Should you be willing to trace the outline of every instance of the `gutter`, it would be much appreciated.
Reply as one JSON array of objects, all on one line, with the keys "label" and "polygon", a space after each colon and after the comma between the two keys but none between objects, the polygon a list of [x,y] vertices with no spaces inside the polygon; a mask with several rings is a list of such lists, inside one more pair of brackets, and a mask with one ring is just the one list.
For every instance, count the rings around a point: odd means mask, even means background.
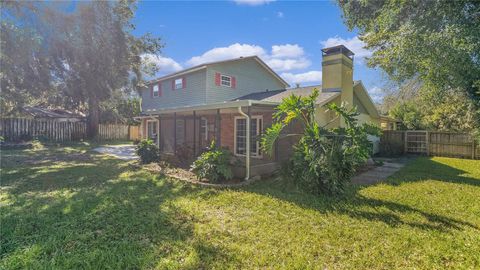
[{"label": "gutter", "polygon": [[[239,106],[238,109],[239,114],[240,114],[246,118],[246,160],[245,165],[246,173],[245,180],[249,180],[250,176],[250,145],[250,131],[251,125],[250,120],[251,122],[250,116],[244,112],[243,111],[241,106]],[[249,101],[247,105],[247,106],[251,106],[251,102]]]}]

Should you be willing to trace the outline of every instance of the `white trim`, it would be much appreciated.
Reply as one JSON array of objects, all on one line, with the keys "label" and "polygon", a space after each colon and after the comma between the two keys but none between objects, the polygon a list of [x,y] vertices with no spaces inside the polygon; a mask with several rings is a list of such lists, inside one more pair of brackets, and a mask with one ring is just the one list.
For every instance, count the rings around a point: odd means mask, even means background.
[{"label": "white trim", "polygon": [[[237,156],[244,157],[247,155],[245,154],[237,154],[237,120],[240,119],[246,119],[246,117],[242,116],[235,116],[234,119],[234,155]],[[251,120],[255,120],[257,122],[256,127],[257,125],[257,132],[256,130],[257,136],[262,134],[261,133],[264,124],[263,119],[263,115],[255,115],[250,117]],[[263,155],[260,150],[260,141],[257,141],[256,144],[257,149],[256,153],[251,153],[251,157],[256,158],[263,158]],[[258,120],[261,119],[261,128],[258,124]]]}]

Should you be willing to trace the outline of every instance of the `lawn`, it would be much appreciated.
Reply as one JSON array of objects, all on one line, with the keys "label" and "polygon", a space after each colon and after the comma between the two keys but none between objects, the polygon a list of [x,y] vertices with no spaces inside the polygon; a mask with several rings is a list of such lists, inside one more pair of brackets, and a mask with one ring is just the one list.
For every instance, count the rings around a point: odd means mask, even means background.
[{"label": "lawn", "polygon": [[352,186],[344,196],[333,198],[317,197],[300,193],[289,183],[279,179],[274,179],[237,189],[214,189],[195,186],[136,169],[128,162],[93,153],[87,144],[67,147],[53,147],[41,150],[2,151],[0,207],[1,220],[0,235],[0,269],[130,269],[147,268],[170,269],[257,268],[382,269],[405,268],[428,269],[480,269],[480,161],[445,158],[418,158],[390,178],[388,182],[371,186]]}]

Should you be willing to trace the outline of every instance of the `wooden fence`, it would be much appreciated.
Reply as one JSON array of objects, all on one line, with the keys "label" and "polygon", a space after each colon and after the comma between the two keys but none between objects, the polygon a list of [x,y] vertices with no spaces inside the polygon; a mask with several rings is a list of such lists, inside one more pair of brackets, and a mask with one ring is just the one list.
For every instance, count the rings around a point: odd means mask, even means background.
[{"label": "wooden fence", "polygon": [[[60,122],[52,120],[21,118],[2,118],[0,121],[0,136],[3,136],[6,141],[14,141],[29,140],[34,138],[57,142],[79,141],[86,138],[86,122]],[[99,127],[98,139],[103,140],[123,140],[136,139],[132,135],[138,137],[139,132],[138,127],[119,124],[100,124]],[[131,133],[133,129],[134,134]]]},{"label": "wooden fence", "polygon": [[429,131],[384,131],[380,141],[380,153],[388,155],[395,155],[407,153],[422,154],[433,156],[458,157],[463,158],[480,159],[480,148],[472,135],[464,133],[460,133]]}]

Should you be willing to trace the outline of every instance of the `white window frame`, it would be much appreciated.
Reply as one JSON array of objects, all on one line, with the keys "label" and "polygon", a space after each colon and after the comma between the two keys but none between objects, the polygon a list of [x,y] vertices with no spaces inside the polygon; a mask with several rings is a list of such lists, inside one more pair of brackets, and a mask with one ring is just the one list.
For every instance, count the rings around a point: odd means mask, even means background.
[{"label": "white window frame", "polygon": [[[183,84],[183,78],[176,78],[178,79],[174,79],[174,89],[177,90],[179,89],[183,89],[184,85]],[[179,82],[179,83],[176,82],[180,81]]]},{"label": "white window frame", "polygon": [[157,131],[156,129],[157,139],[156,144],[159,145],[160,130],[159,127],[159,120],[149,119],[147,119],[146,122],[147,127],[146,128],[146,139],[150,139],[149,136],[149,131],[148,127],[150,122],[154,122],[156,123],[156,127]]},{"label": "white window frame", "polygon": [[[234,119],[234,135],[233,133],[234,139],[234,155],[243,157],[247,155],[245,154],[238,154],[237,151],[237,120],[242,119],[246,119],[245,117],[241,116],[235,116]],[[257,121],[257,126],[256,124],[257,129],[256,134],[257,132],[257,136],[261,135],[263,128],[264,123],[262,115],[256,115],[250,117],[251,121]],[[257,140],[256,143],[256,153],[251,152],[250,156],[254,158],[263,158],[263,154],[260,150],[260,140]],[[262,126],[258,125],[258,120],[261,120]]]},{"label": "white window frame", "polygon": [[[220,75],[220,85],[224,87],[230,87],[231,89],[232,85],[232,76],[221,74]],[[227,80],[229,81],[225,80],[225,81],[223,79],[224,77],[229,79]],[[224,84],[224,82],[225,82],[229,82],[227,83],[229,84]]]},{"label": "white window frame", "polygon": [[[205,133],[205,138],[203,139],[208,140],[208,119],[204,117],[201,117],[200,120],[200,129],[203,129],[204,135]],[[202,121],[205,121],[205,126],[202,126]]]},{"label": "white window frame", "polygon": [[[153,97],[159,97],[160,95],[160,89],[159,84],[155,84],[154,86],[153,84],[153,91],[152,89],[153,93]],[[156,88],[156,92],[155,90]]]}]

